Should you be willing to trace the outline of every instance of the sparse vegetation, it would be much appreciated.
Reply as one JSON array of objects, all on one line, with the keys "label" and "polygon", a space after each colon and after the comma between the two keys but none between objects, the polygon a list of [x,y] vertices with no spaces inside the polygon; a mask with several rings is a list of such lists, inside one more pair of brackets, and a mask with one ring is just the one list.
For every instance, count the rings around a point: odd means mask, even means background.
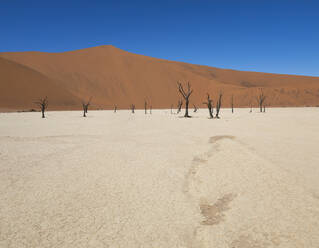
[{"label": "sparse vegetation", "polygon": [[35,102],[34,103],[40,107],[42,114],[42,118],[45,118],[45,110],[47,109],[48,105],[48,99],[46,96],[45,98],[41,98]]},{"label": "sparse vegetation", "polygon": [[263,112],[264,102],[265,104],[266,95],[264,93],[262,88],[261,87],[258,95],[256,99],[260,109],[260,112]]},{"label": "sparse vegetation", "polygon": [[216,104],[216,116],[215,117],[219,119],[220,118],[219,115],[222,103],[222,96],[223,96],[221,92],[219,94],[218,100]]},{"label": "sparse vegetation", "polygon": [[86,117],[87,112],[88,114],[88,109],[91,103],[92,97],[90,97],[90,99],[86,102],[82,101],[83,115],[83,117]]},{"label": "sparse vegetation", "polygon": [[189,98],[193,92],[193,89],[192,91],[191,86],[189,82],[187,82],[187,87],[186,91],[184,90],[183,85],[179,82],[177,82],[178,86],[178,89],[180,93],[183,97],[185,101],[185,112],[184,116],[185,118],[189,118],[192,116],[189,116],[188,112],[189,102]]},{"label": "sparse vegetation", "polygon": [[205,104],[206,104],[209,112],[209,117],[212,118],[213,118],[213,106],[211,98],[210,100],[210,96],[207,92],[207,102],[202,103]]}]

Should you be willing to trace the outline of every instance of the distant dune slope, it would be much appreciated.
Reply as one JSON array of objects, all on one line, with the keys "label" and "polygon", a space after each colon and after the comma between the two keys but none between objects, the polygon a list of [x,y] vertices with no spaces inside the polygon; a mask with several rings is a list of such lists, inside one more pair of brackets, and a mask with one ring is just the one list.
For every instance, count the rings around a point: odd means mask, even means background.
[{"label": "distant dune slope", "polygon": [[179,97],[176,85],[177,80],[190,81],[194,90],[191,102],[201,107],[207,92],[215,98],[221,90],[224,95],[224,107],[230,106],[230,95],[234,95],[235,105],[241,107],[248,106],[251,102],[256,105],[255,97],[259,88],[263,87],[268,97],[267,104],[271,106],[319,106],[319,77],[312,77],[237,71],[170,61],[133,54],[111,46],[101,46],[80,50],[61,53],[24,52],[0,53],[1,60],[0,67],[0,82],[1,92],[0,109],[14,109],[28,108],[34,97],[48,95],[51,103],[51,109],[71,109],[80,108],[82,99],[86,99],[93,96],[93,108],[112,108],[115,103],[120,108],[128,108],[132,102],[139,108],[143,108],[144,98],[152,104],[153,108],[169,108],[172,103],[175,107]]},{"label": "distant dune slope", "polygon": [[39,72],[17,63],[1,58],[0,59],[0,110],[28,110],[32,108],[36,108],[34,102],[41,97],[47,96],[50,100],[49,105],[56,109],[70,109],[78,103],[80,100],[63,87],[58,86],[55,82]]}]

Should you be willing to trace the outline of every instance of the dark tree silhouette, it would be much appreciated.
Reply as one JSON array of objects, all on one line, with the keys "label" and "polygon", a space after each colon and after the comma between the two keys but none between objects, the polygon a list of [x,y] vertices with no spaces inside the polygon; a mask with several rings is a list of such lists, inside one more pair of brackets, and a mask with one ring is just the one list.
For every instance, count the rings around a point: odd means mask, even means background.
[{"label": "dark tree silhouette", "polygon": [[152,114],[152,105],[150,105],[150,114]]},{"label": "dark tree silhouette", "polygon": [[208,108],[210,118],[213,118],[213,106],[211,98],[210,100],[210,96],[207,92],[207,102],[205,102],[202,104],[206,104]]},{"label": "dark tree silhouette", "polygon": [[114,113],[118,112],[117,111],[117,105],[115,103],[114,108]]},{"label": "dark tree silhouette", "polygon": [[250,113],[252,113],[252,102],[250,101],[249,105],[250,103]]},{"label": "dark tree silhouette", "polygon": [[185,112],[184,117],[189,118],[192,116],[189,116],[188,111],[189,102],[189,98],[193,92],[193,89],[192,91],[191,86],[189,82],[187,82],[187,91],[184,90],[183,85],[179,82],[178,83],[177,81],[178,89],[180,93],[183,97],[185,101]]},{"label": "dark tree silhouette", "polygon": [[197,112],[198,109],[196,105],[194,103],[193,106],[194,108],[193,112]]},{"label": "dark tree silhouette", "polygon": [[86,113],[88,112],[88,109],[91,103],[92,97],[89,97],[91,98],[87,101],[89,102],[86,102],[82,101],[83,115],[83,117],[86,117]]},{"label": "dark tree silhouette", "polygon": [[262,88],[261,87],[259,94],[256,98],[258,104],[260,109],[260,112],[263,112],[263,107],[265,102],[266,96],[264,93]]},{"label": "dark tree silhouette", "polygon": [[132,113],[135,113],[135,105],[133,104],[131,104],[131,109]]},{"label": "dark tree silhouette", "polygon": [[177,109],[177,113],[180,113],[181,112],[182,104],[183,106],[183,101],[181,100],[178,101]]},{"label": "dark tree silhouette", "polygon": [[171,114],[173,114],[173,105],[171,105]]},{"label": "dark tree silhouette", "polygon": [[234,113],[234,99],[232,94],[231,99],[231,105],[232,113]]},{"label": "dark tree silhouette", "polygon": [[222,94],[220,91],[219,95],[218,100],[216,104],[216,113],[215,117],[219,119],[220,118],[219,115],[222,102]]},{"label": "dark tree silhouette", "polygon": [[48,105],[48,99],[46,96],[45,98],[41,98],[35,102],[34,103],[40,107],[42,114],[42,118],[45,118],[45,110],[47,109]]}]

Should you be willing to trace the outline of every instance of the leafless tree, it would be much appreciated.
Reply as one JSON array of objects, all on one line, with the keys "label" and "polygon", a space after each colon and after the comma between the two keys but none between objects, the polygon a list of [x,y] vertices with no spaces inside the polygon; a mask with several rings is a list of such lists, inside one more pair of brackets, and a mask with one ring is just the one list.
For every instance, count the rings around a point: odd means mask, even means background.
[{"label": "leafless tree", "polygon": [[220,118],[219,115],[222,102],[222,94],[220,91],[219,95],[218,100],[216,104],[216,113],[215,117],[219,119]]},{"label": "leafless tree", "polygon": [[183,85],[179,82],[177,82],[178,85],[178,89],[180,93],[183,97],[185,101],[185,112],[184,117],[188,118],[192,116],[189,116],[188,111],[189,102],[189,98],[193,92],[193,89],[192,91],[191,86],[189,82],[187,82],[187,91],[184,90]]},{"label": "leafless tree", "polygon": [[197,112],[198,109],[196,105],[194,103],[193,106],[194,108],[193,112]]},{"label": "leafless tree", "polygon": [[115,103],[114,108],[114,113],[118,112],[117,111],[117,105]]},{"label": "leafless tree", "polygon": [[135,113],[135,105],[133,104],[131,104],[131,109],[132,113]]},{"label": "leafless tree", "polygon": [[86,102],[82,101],[83,115],[83,117],[86,117],[86,113],[88,112],[88,109],[91,103],[92,97],[90,97],[90,99]]},{"label": "leafless tree", "polygon": [[150,114],[152,114],[152,105],[150,105]]},{"label": "leafless tree", "polygon": [[173,114],[173,105],[171,105],[171,114]]},{"label": "leafless tree", "polygon": [[210,118],[213,118],[213,106],[211,98],[210,100],[210,96],[207,92],[207,102],[205,102],[202,104],[206,104],[208,108]]},{"label": "leafless tree", "polygon": [[42,115],[42,118],[45,118],[45,110],[47,109],[48,105],[48,99],[46,96],[45,98],[41,98],[35,102],[33,102],[41,108]]},{"label": "leafless tree", "polygon": [[231,105],[232,113],[234,113],[234,99],[232,94],[231,99]]},{"label": "leafless tree", "polygon": [[249,105],[250,103],[250,113],[252,113],[252,102],[250,101]]},{"label": "leafless tree", "polygon": [[147,114],[147,102],[145,98],[144,103],[145,114]]},{"label": "leafless tree", "polygon": [[260,112],[263,112],[263,107],[265,102],[266,96],[264,93],[262,88],[261,88],[259,93],[257,97],[256,98],[258,104],[260,109]]},{"label": "leafless tree", "polygon": [[177,113],[180,113],[181,112],[182,104],[183,106],[183,101],[181,100],[178,101],[177,109]]}]

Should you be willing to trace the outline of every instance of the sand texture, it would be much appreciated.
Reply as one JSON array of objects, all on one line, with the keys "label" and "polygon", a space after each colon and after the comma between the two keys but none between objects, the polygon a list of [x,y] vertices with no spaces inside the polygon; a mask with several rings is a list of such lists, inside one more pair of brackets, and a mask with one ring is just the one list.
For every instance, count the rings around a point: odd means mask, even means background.
[{"label": "sand texture", "polygon": [[256,96],[259,88],[262,87],[267,95],[266,105],[275,106],[319,106],[319,77],[313,77],[286,75],[229,70],[170,61],[130,53],[112,46],[100,46],[81,50],[59,53],[31,52],[22,52],[0,53],[0,111],[28,110],[37,107],[32,103],[39,97],[48,96],[51,110],[60,110],[81,109],[81,101],[93,96],[92,107],[96,109],[112,109],[115,104],[121,109],[128,109],[131,104],[135,104],[137,108],[143,108],[145,99],[155,108],[169,108],[173,103],[175,107],[180,96],[176,84],[179,80],[183,82],[190,81],[194,89],[191,102],[200,107],[205,99],[207,91],[215,99],[221,90],[224,94],[223,106],[230,106],[233,94],[235,106],[250,106],[250,102],[256,106]]},{"label": "sand texture", "polygon": [[89,111],[87,119],[79,111],[49,112],[44,120],[39,113],[0,113],[0,247],[61,247],[94,247],[215,248],[314,248],[319,247],[319,108],[270,108],[267,113],[249,113],[249,109],[236,109],[233,115],[229,109],[222,109],[221,120],[208,119],[208,111],[202,108],[189,119],[180,118],[183,115],[171,115],[169,110],[153,110],[152,115],[137,111],[134,115],[126,111]]}]

